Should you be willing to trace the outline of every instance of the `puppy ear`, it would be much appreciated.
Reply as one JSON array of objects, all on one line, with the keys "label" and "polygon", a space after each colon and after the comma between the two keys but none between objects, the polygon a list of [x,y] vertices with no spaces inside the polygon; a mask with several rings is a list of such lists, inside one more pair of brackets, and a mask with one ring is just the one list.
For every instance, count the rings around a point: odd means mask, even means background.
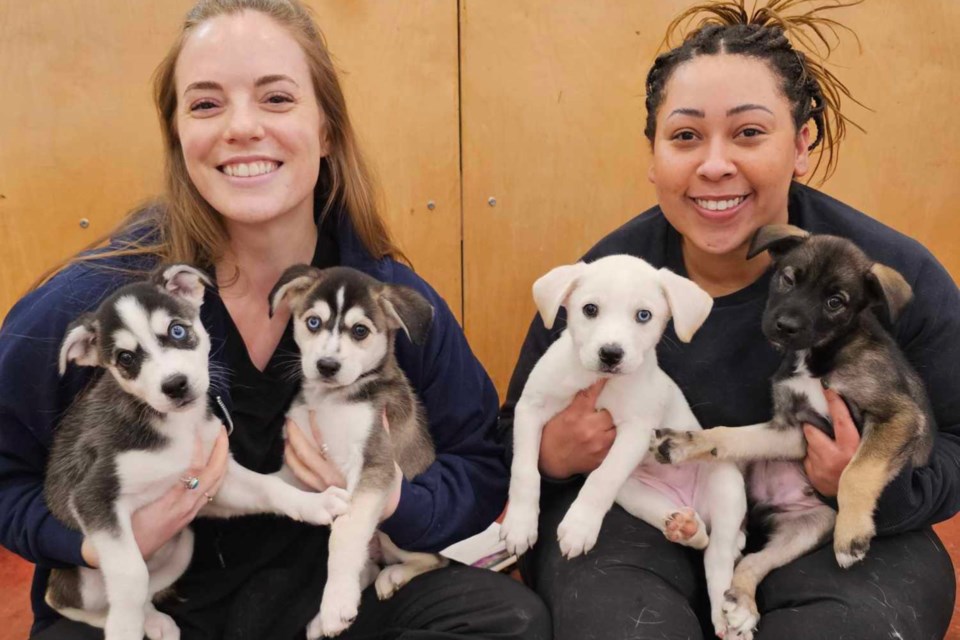
[{"label": "puppy ear", "polygon": [[910,301],[913,296],[911,287],[898,271],[879,263],[874,263],[866,275],[866,281],[867,289],[876,306],[881,307],[890,323],[895,323],[903,309]]},{"label": "puppy ear", "polygon": [[432,324],[434,308],[423,296],[413,289],[405,286],[393,285],[385,285],[380,294],[379,301],[388,319],[389,325],[392,329],[402,329],[413,343],[417,345],[422,345]]},{"label": "puppy ear", "polygon": [[585,263],[579,262],[572,265],[563,265],[553,269],[533,283],[533,296],[541,317],[546,328],[552,328],[559,310],[564,304],[568,296],[575,286],[578,279],[586,267]]},{"label": "puppy ear", "polygon": [[676,274],[666,268],[662,268],[658,271],[660,278],[660,283],[669,304],[674,323],[674,329],[679,339],[688,344],[696,332],[707,318],[712,308],[713,300],[711,296],[692,281]]},{"label": "puppy ear", "polygon": [[202,305],[205,287],[213,285],[206,273],[194,267],[184,264],[175,264],[158,268],[152,276],[152,282],[164,291],[186,300],[198,308]]},{"label": "puppy ear", "polygon": [[68,326],[59,354],[59,372],[61,376],[65,374],[68,363],[72,361],[81,366],[98,366],[99,362],[98,353],[98,326],[93,313],[85,313]]},{"label": "puppy ear", "polygon": [[289,267],[285,270],[273,287],[269,295],[269,315],[271,319],[283,301],[289,297],[287,302],[291,305],[308,291],[315,283],[319,282],[321,275],[320,270],[307,264],[300,264]]},{"label": "puppy ear", "polygon": [[757,230],[752,239],[747,255],[748,259],[752,258],[766,250],[770,253],[772,259],[776,261],[786,253],[804,242],[810,236],[808,232],[792,225],[778,225],[767,225]]}]

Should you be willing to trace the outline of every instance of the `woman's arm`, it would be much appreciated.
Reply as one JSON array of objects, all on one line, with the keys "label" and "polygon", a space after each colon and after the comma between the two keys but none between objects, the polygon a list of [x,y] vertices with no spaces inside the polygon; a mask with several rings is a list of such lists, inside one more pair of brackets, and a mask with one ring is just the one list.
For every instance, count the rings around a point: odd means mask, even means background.
[{"label": "woman's arm", "polygon": [[876,515],[878,533],[894,533],[915,529],[951,518],[960,508],[960,294],[952,278],[934,258],[928,255],[917,277],[913,280],[914,298],[907,307],[894,333],[906,355],[925,383],[937,425],[936,437],[929,465],[919,468],[907,468],[890,484],[881,496]]}]

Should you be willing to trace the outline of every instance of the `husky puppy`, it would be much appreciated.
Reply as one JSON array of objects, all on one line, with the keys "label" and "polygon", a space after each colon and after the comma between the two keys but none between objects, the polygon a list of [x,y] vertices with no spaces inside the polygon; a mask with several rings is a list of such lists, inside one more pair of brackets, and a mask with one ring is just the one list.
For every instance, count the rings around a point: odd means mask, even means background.
[{"label": "husky puppy", "polygon": [[[271,314],[282,304],[290,305],[294,326],[294,336],[301,353],[302,388],[287,414],[312,442],[309,411],[316,412],[324,445],[323,453],[344,473],[352,503],[347,512],[334,521],[331,532],[327,579],[319,613],[307,627],[307,638],[337,635],[350,626],[357,614],[365,575],[379,568],[371,562],[368,544],[376,533],[386,566],[375,579],[378,598],[387,599],[415,576],[448,564],[440,555],[402,551],[376,529],[398,467],[408,480],[421,473],[434,461],[435,453],[422,408],[394,356],[396,331],[403,330],[414,344],[422,344],[432,323],[433,308],[419,293],[407,287],[384,284],[356,270],[339,266],[321,270],[303,264],[289,268],[276,284],[270,296]],[[296,482],[291,470],[285,466],[280,473],[291,482]],[[390,432],[383,426],[385,416]]]},{"label": "husky puppy", "polygon": [[[752,239],[749,258],[768,250],[775,266],[761,327],[766,337],[786,354],[773,379],[773,417],[770,422],[740,427],[717,427],[695,434],[660,431],[651,446],[659,460],[722,459],[759,462],[751,465],[749,489],[752,498],[765,515],[770,537],[765,549],[745,557],[738,566],[726,606],[730,626],[742,629],[740,637],[749,639],[759,617],[754,599],[757,585],[768,573],[819,546],[833,531],[836,560],[844,569],[863,559],[875,534],[873,515],[881,491],[906,465],[923,466],[932,452],[934,420],[923,383],[878,319],[878,313],[893,323],[912,296],[911,288],[897,271],[872,261],[850,240],[827,235],[813,236],[791,225],[771,225],[761,228]],[[832,388],[844,397],[863,429],[860,445],[840,478],[838,497],[839,513],[819,501],[798,462],[807,452],[801,425],[808,422],[834,435],[822,388]]]},{"label": "husky puppy", "polygon": [[668,539],[698,549],[706,548],[704,562],[715,630],[721,637],[724,631],[721,604],[745,539],[740,529],[747,509],[743,477],[735,463],[695,464],[672,468],[644,461],[654,428],[675,424],[694,431],[701,428],[678,386],[659,368],[655,349],[671,317],[679,340],[689,342],[712,308],[712,298],[692,281],[631,256],[617,255],[554,269],[534,283],[533,294],[545,326],[551,327],[561,306],[567,309],[567,328],[535,365],[515,409],[514,450],[508,508],[501,532],[509,551],[521,554],[537,540],[540,480],[537,462],[543,425],[572,402],[574,395],[604,377],[608,380],[597,400],[597,407],[609,411],[617,428],[616,438],[605,460],[590,475],[558,528],[560,549],[569,559],[590,551],[596,543],[603,519],[614,501],[636,517],[661,530]]},{"label": "husky puppy", "polygon": [[[46,595],[46,602],[65,617],[105,628],[106,640],[178,639],[179,629],[170,617],[157,611],[151,602],[153,595],[171,585],[186,569],[192,556],[193,537],[189,528],[182,531],[145,562],[133,537],[131,514],[181,482],[191,490],[203,490],[193,478],[185,478],[198,438],[208,456],[222,425],[209,409],[207,396],[209,337],[198,317],[207,277],[191,266],[175,265],[158,269],[148,281],[126,285],[102,302],[97,310],[83,315],[70,325],[61,348],[59,367],[62,376],[69,362],[106,369],[70,406],[55,434],[45,480],[45,499],[54,517],[87,536],[99,556],[100,570],[82,567],[52,570]],[[316,524],[327,524],[346,509],[347,495],[337,488],[320,494],[301,491],[277,479],[247,470],[231,459],[219,492],[209,496],[201,515],[226,516],[257,513],[274,513]]]}]

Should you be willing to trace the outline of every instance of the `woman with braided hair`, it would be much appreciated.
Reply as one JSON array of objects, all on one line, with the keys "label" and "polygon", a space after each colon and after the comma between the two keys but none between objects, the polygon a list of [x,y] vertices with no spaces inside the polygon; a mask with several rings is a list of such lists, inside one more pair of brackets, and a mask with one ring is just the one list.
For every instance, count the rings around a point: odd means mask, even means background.
[{"label": "woman with braided hair", "polygon": [[[823,13],[850,4],[838,0],[788,16],[803,0],[773,0],[749,13],[741,0],[701,4],[686,11],[669,26],[667,39],[697,17],[702,19],[680,44],[657,57],[646,82],[646,131],[654,155],[648,176],[656,188],[658,204],[604,238],[583,257],[587,261],[624,252],[691,278],[714,297],[714,310],[691,344],[680,343],[669,330],[657,351],[660,366],[678,383],[703,427],[759,423],[770,418],[770,380],[781,358],[759,330],[771,274],[769,257],[745,258],[751,237],[761,225],[787,222],[812,232],[850,237],[874,259],[897,268],[912,286],[915,297],[891,332],[927,385],[939,431],[929,466],[905,469],[883,492],[876,514],[877,535],[865,560],[851,569],[840,569],[828,544],[768,574],[756,592],[760,621],[710,615],[700,553],[667,541],[660,532],[615,507],[605,517],[596,547],[589,554],[569,561],[562,558],[556,539],[546,534],[523,560],[524,579],[542,596],[552,611],[556,638],[755,638],[941,638],[949,624],[956,585],[949,558],[929,526],[960,511],[960,382],[952,373],[960,355],[960,293],[945,269],[921,245],[799,181],[822,166],[811,162],[811,152],[818,149],[827,177],[832,173],[848,120],[840,111],[840,99],[851,95],[823,64],[833,47],[826,35],[844,27]],[[594,409],[598,388],[590,388],[545,426],[540,453],[540,469],[548,479],[542,492],[540,531],[554,531],[582,485],[582,475],[596,468],[609,450],[616,431],[608,413]],[[808,451],[803,467],[822,500],[835,506],[838,481],[859,443],[859,433],[841,396],[826,392],[836,439],[805,426]],[[532,367],[561,331],[546,329],[538,316],[528,330],[501,414],[501,426],[509,435],[515,406]],[[748,531],[748,552],[764,545],[763,531]]]}]

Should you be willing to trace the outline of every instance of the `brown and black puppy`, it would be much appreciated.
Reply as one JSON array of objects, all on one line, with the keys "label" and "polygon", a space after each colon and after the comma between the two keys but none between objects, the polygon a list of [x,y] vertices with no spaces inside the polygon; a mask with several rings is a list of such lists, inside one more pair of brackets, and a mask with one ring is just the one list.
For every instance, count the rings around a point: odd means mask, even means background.
[{"label": "brown and black puppy", "polygon": [[[421,405],[395,358],[395,336],[401,330],[417,345],[425,340],[433,319],[433,306],[412,288],[382,283],[357,270],[341,267],[319,270],[306,264],[287,268],[270,295],[271,313],[284,303],[291,308],[295,339],[301,353],[302,387],[287,414],[312,442],[309,413],[315,411],[323,444],[322,455],[332,461],[345,476],[352,502],[347,512],[333,523],[329,546],[328,575],[319,613],[307,627],[307,638],[336,636],[356,618],[365,572],[376,567],[370,564],[368,543],[377,532],[385,567],[376,578],[377,595],[384,600],[417,575],[445,565],[447,560],[436,554],[406,552],[394,546],[386,535],[375,530],[394,481],[397,466],[408,480],[423,472],[435,460],[435,450]],[[280,475],[293,484],[299,484],[292,472],[285,466]],[[389,425],[389,433],[383,427],[384,415]]]},{"label": "brown and black puppy", "polygon": [[840,478],[837,514],[817,501],[809,484],[796,491],[772,491],[771,484],[782,484],[784,474],[794,482],[807,483],[799,463],[767,463],[751,468],[749,490],[753,499],[768,515],[771,537],[766,549],[741,560],[730,597],[736,601],[738,587],[747,592],[754,617],[753,591],[765,574],[816,547],[834,530],[834,548],[838,564],[846,568],[864,558],[875,532],[873,513],[882,490],[909,463],[916,467],[926,464],[932,449],[935,420],[922,382],[877,316],[893,323],[912,296],[911,288],[897,271],[872,261],[855,245],[846,239],[825,235],[813,236],[791,225],[772,225],[761,228],[753,238],[748,258],[769,250],[775,268],[761,326],[766,338],[786,354],[773,379],[774,416],[770,422],[740,427],[717,427],[699,432],[659,431],[650,448],[661,463],[695,459],[727,459],[747,462],[803,460],[807,451],[801,425],[810,422],[833,436],[823,388],[832,388],[844,398],[862,428],[861,444]]}]

